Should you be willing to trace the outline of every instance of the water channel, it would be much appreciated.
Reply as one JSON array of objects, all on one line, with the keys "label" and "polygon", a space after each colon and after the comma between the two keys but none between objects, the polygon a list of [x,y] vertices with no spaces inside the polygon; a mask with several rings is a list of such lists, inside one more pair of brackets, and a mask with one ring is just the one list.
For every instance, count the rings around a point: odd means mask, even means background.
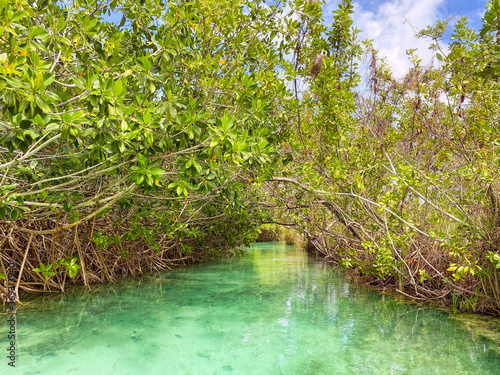
[{"label": "water channel", "polygon": [[445,312],[400,301],[392,297],[356,286],[335,271],[324,261],[313,259],[299,249],[279,243],[267,243],[253,245],[242,258],[216,260],[114,285],[98,287],[92,294],[75,291],[59,296],[40,297],[21,307],[17,315],[17,339],[16,368],[7,367],[7,315],[0,315],[0,341],[3,353],[0,357],[0,374],[118,374],[228,374],[312,374],[500,374],[500,353],[497,343],[468,330]]}]

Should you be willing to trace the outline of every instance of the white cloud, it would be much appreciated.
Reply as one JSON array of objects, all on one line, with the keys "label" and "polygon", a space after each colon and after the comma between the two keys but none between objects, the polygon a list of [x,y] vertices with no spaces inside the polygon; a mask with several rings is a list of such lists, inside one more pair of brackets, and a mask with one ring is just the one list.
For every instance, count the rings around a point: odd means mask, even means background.
[{"label": "white cloud", "polygon": [[428,49],[429,41],[415,38],[416,31],[434,24],[436,20],[440,18],[439,7],[445,0],[389,0],[382,2],[371,2],[369,8],[366,4],[355,3],[354,23],[362,31],[360,38],[374,39],[373,43],[375,49],[379,50],[380,56],[386,56],[396,76],[400,77],[406,73],[411,66],[405,51],[411,48],[418,48],[417,54],[422,60],[422,64],[426,65],[430,63],[434,53]]},{"label": "white cloud", "polygon": [[[442,18],[439,8],[447,0],[387,0],[383,1],[371,0],[358,0],[354,5],[354,25],[363,31],[358,38],[362,39],[373,39],[374,48],[378,50],[380,57],[387,57],[388,63],[392,66],[394,75],[401,78],[411,66],[405,51],[411,48],[418,48],[417,54],[422,60],[422,65],[428,65],[432,60],[433,52],[428,49],[430,42],[426,40],[414,38],[417,31],[429,25],[434,25],[435,21]],[[324,9],[325,20],[327,25],[332,22],[332,11],[338,8],[339,0],[331,0],[326,3]]]}]

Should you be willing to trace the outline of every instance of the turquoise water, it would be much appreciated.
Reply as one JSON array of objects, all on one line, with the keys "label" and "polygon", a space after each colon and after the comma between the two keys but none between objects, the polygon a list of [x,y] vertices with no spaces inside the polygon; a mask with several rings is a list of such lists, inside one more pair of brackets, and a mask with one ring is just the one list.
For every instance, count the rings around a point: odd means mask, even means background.
[{"label": "turquoise water", "polygon": [[466,330],[446,313],[400,302],[393,298],[354,286],[323,262],[309,258],[304,252],[292,247],[276,243],[255,245],[241,258],[213,261],[114,286],[102,287],[91,294],[71,293],[63,296],[43,298],[20,308],[17,318],[18,337],[15,370],[7,366],[7,316],[0,314],[0,374],[237,374],[500,374],[500,354],[495,343]]}]

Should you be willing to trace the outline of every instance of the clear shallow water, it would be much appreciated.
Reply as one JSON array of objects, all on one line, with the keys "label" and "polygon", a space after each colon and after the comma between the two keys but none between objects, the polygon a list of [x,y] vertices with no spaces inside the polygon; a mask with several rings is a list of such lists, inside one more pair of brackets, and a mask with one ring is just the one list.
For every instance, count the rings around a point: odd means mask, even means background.
[{"label": "clear shallow water", "polygon": [[322,262],[308,258],[304,252],[292,247],[274,243],[254,245],[243,258],[220,260],[176,270],[142,280],[102,288],[90,294],[73,293],[57,298],[45,298],[20,309],[17,318],[18,344],[15,370],[7,366],[7,317],[0,314],[0,374],[246,374],[480,374],[500,374],[500,353],[494,343],[463,329],[461,325],[440,311],[402,303],[390,297],[356,287]]}]

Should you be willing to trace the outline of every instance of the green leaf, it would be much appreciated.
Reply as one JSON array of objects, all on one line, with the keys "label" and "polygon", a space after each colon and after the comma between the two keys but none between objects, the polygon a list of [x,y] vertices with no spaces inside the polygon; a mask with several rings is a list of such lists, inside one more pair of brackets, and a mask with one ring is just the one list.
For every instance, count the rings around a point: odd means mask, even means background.
[{"label": "green leaf", "polygon": [[114,85],[113,90],[115,97],[119,97],[122,92],[123,88],[123,84],[121,80],[118,80],[114,82]]},{"label": "green leaf", "polygon": [[55,75],[50,73],[45,73],[47,74],[43,74],[43,83],[47,86],[49,86],[55,79]]},{"label": "green leaf", "polygon": [[259,146],[262,150],[263,149],[268,145],[268,141],[266,139],[262,138],[260,138],[259,141]]},{"label": "green leaf", "polygon": [[22,12],[16,12],[12,17],[10,20],[11,22],[15,22],[25,17],[26,17],[26,13]]},{"label": "green leaf", "polygon": [[45,102],[44,100],[37,96],[35,98],[35,102],[40,109],[44,112],[46,113],[50,113],[51,111],[49,107]]},{"label": "green leaf", "polygon": [[139,154],[138,157],[139,164],[143,167],[145,167],[147,165],[147,161],[146,157],[145,157],[141,154]]},{"label": "green leaf", "polygon": [[33,120],[36,124],[41,125],[43,125],[44,121],[42,117],[38,114],[37,114]]},{"label": "green leaf", "polygon": [[159,176],[165,173],[165,171],[163,169],[159,168],[154,168],[150,170],[149,170],[151,174],[156,175],[154,176]]},{"label": "green leaf", "polygon": [[32,123],[30,120],[28,120],[24,119],[26,120],[22,120],[19,125],[21,129],[29,129]]},{"label": "green leaf", "polygon": [[142,174],[138,175],[137,174],[136,180],[136,182],[139,186],[144,180],[144,175]]},{"label": "green leaf", "polygon": [[75,265],[76,259],[72,259],[69,268],[67,269],[69,277],[71,278],[75,277],[78,271],[81,267],[80,265],[76,264]]},{"label": "green leaf", "polygon": [[234,121],[234,117],[233,117],[226,112],[225,112],[224,116],[221,121],[221,126],[224,133],[226,133],[232,128]]},{"label": "green leaf", "polygon": [[60,128],[60,124],[58,123],[52,123],[48,124],[45,128],[46,131],[48,132],[52,131],[57,130]]},{"label": "green leaf", "polygon": [[123,141],[119,141],[118,144],[118,148],[120,152],[120,153],[124,153],[126,149],[125,143]]},{"label": "green leaf", "polygon": [[66,19],[64,17],[60,17],[58,21],[57,28],[58,33],[60,33],[66,26]]},{"label": "green leaf", "polygon": [[20,215],[20,214],[19,210],[15,209],[12,209],[11,213],[10,211],[10,219],[13,221],[15,221],[19,219]]},{"label": "green leaf", "polygon": [[86,89],[85,85],[83,81],[75,77],[72,78],[74,84],[79,88],[82,90],[84,90]]},{"label": "green leaf", "polygon": [[10,208],[9,208],[6,206],[1,206],[0,209],[0,219],[4,217],[10,213]]},{"label": "green leaf", "polygon": [[120,128],[122,132],[124,132],[128,130],[128,126],[127,122],[123,119],[122,119],[120,124]]},{"label": "green leaf", "polygon": [[149,90],[151,94],[155,92],[156,88],[155,83],[154,85],[153,81],[150,81],[149,84]]},{"label": "green leaf", "polygon": [[66,201],[63,206],[63,210],[66,212],[70,212],[72,207],[72,205],[68,202]]}]

